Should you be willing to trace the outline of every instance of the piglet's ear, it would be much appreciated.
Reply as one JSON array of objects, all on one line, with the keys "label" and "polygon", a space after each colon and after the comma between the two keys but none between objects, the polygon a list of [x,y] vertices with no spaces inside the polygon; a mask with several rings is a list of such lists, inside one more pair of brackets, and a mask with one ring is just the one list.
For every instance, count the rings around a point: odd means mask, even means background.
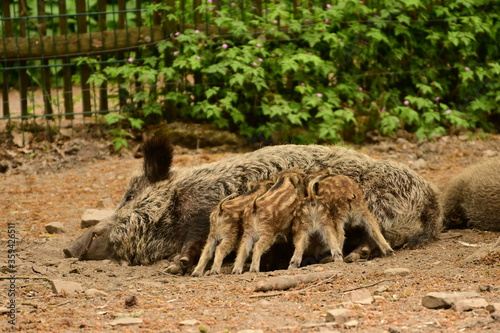
[{"label": "piglet's ear", "polygon": [[153,183],[167,179],[172,162],[173,156],[173,148],[168,139],[162,136],[158,136],[146,140],[143,145],[144,159],[144,174],[149,182]]}]

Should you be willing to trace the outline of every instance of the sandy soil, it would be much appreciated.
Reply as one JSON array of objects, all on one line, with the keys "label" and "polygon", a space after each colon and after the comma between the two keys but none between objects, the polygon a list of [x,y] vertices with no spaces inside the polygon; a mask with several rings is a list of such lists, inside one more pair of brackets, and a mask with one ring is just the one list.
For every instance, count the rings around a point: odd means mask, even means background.
[{"label": "sandy soil", "polygon": [[[280,270],[268,272],[196,278],[166,274],[167,261],[146,267],[126,267],[110,261],[81,261],[64,258],[62,251],[80,232],[80,218],[87,208],[112,207],[118,203],[131,173],[140,169],[142,160],[133,158],[131,152],[118,156],[109,154],[110,146],[108,142],[85,137],[61,140],[54,143],[35,142],[24,148],[0,145],[0,157],[6,166],[0,174],[0,217],[2,252],[0,289],[3,295],[0,307],[9,305],[9,275],[16,274],[16,325],[10,326],[8,314],[0,314],[0,330],[67,332],[83,331],[200,332],[237,332],[243,330],[270,332],[318,332],[341,331],[376,332],[454,332],[471,331],[500,332],[500,321],[494,321],[485,309],[457,312],[451,309],[432,310],[421,306],[422,297],[429,292],[478,291],[489,303],[500,302],[500,260],[496,259],[470,263],[464,259],[478,249],[494,242],[500,233],[471,230],[455,230],[443,233],[438,241],[418,250],[400,249],[395,256],[350,264],[331,263],[311,265],[294,271]],[[354,148],[376,158],[391,158],[414,166],[423,177],[440,185],[463,168],[484,158],[500,155],[500,136],[491,136],[483,140],[465,137],[444,137],[435,142],[411,143],[403,139],[383,139],[379,143]],[[329,271],[332,277],[280,292],[255,292],[255,285],[271,276],[306,274]],[[191,150],[176,147],[175,165],[189,166],[216,160],[238,152],[219,149]],[[79,293],[54,293],[48,281],[58,279],[80,283],[84,291],[93,288],[103,291],[102,295]],[[7,223],[14,223],[17,237],[15,265],[17,270],[14,274],[7,265]],[[349,325],[337,325],[326,322],[326,312],[338,308],[351,309]],[[352,289],[367,290],[376,298],[372,304],[362,305],[351,302]],[[64,234],[48,235],[43,227],[49,222],[62,222],[67,230]],[[405,276],[388,276],[383,272],[389,268],[408,268],[411,272]],[[140,323],[129,325],[113,325],[115,319],[123,317],[139,318]]]}]

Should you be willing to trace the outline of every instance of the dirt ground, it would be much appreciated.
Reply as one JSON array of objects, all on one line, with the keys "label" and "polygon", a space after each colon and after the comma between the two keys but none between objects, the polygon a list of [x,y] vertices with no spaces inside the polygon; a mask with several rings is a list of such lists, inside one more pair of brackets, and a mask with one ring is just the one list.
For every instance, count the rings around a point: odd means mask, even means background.
[{"label": "dirt ground", "polygon": [[[119,201],[130,175],[141,168],[142,160],[134,158],[132,153],[111,156],[109,142],[85,136],[57,140],[53,143],[35,142],[21,148],[6,143],[0,144],[0,221],[2,248],[0,271],[1,307],[8,307],[12,298],[7,296],[10,285],[6,278],[14,274],[17,278],[15,289],[16,324],[10,325],[8,313],[0,314],[0,326],[2,330],[61,332],[89,331],[152,332],[235,332],[247,330],[251,332],[460,332],[465,331],[500,332],[500,321],[495,321],[484,308],[465,312],[458,312],[452,309],[431,310],[422,306],[422,297],[429,292],[476,291],[490,303],[500,302],[500,263],[499,259],[467,262],[466,257],[499,238],[499,233],[471,230],[455,230],[442,233],[439,240],[420,250],[397,249],[395,256],[350,264],[336,263],[310,265],[293,271],[280,270],[235,276],[227,274],[197,278],[169,275],[164,272],[168,262],[160,262],[151,266],[121,266],[111,261],[81,261],[64,258],[62,251],[80,232],[80,218],[85,210],[91,208],[113,208]],[[467,166],[483,159],[500,155],[500,136],[463,136],[443,137],[433,142],[413,143],[402,138],[394,139],[379,138],[378,142],[352,148],[376,158],[390,158],[413,166],[425,178],[441,186],[452,176]],[[331,273],[331,277],[279,292],[255,292],[256,284],[272,276],[307,274],[317,272]],[[176,147],[174,165],[187,167],[217,160],[242,150],[218,147],[194,150]],[[85,293],[54,293],[49,282],[56,279],[80,283]],[[346,308],[352,311],[348,324],[336,325],[326,321],[326,312],[338,308]],[[15,273],[7,265],[7,229],[14,230],[18,240],[16,244]],[[368,290],[375,299],[371,304],[359,304],[351,302],[351,290]],[[50,236],[44,226],[51,222],[61,222],[68,232]],[[408,268],[410,274],[390,276],[383,272],[390,268]],[[138,323],[127,325],[115,324],[118,318],[134,318]],[[92,293],[87,289],[97,289],[103,293]]]}]

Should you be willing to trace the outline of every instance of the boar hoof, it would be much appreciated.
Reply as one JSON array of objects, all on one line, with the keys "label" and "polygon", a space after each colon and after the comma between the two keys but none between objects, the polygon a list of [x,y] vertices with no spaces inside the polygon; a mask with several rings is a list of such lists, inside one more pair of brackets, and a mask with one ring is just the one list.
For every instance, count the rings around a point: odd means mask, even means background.
[{"label": "boar hoof", "polygon": [[168,267],[167,266],[166,272],[175,275],[182,275],[183,271],[180,266],[176,264],[173,264]]},{"label": "boar hoof", "polygon": [[190,261],[189,257],[185,256],[181,258],[180,257],[179,263],[180,261],[180,264],[184,269],[188,267],[190,263]]},{"label": "boar hoof", "polygon": [[362,257],[357,253],[353,253],[355,252],[351,253],[344,258],[344,262],[348,263],[352,263],[357,261]]}]

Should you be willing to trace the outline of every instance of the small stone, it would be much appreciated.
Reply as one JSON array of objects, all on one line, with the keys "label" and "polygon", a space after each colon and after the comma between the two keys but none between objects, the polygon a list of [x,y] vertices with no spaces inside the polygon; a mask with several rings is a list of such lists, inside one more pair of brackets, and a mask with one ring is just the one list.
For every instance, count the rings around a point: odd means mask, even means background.
[{"label": "small stone", "polygon": [[105,296],[109,295],[106,292],[98,290],[98,289],[91,288],[84,291],[86,292],[84,293],[86,297],[92,297]]},{"label": "small stone", "polygon": [[354,303],[367,305],[372,304],[374,300],[370,292],[366,289],[360,289],[362,290],[357,290],[350,292],[351,300]]},{"label": "small stone", "polygon": [[419,158],[419,159],[413,162],[411,166],[412,169],[415,170],[423,170],[428,169],[428,167],[427,163],[423,158]]},{"label": "small stone", "polygon": [[45,225],[45,227],[46,231],[50,234],[59,234],[67,232],[62,223],[58,222],[52,222]]},{"label": "small stone", "polygon": [[144,321],[140,318],[130,317],[122,317],[124,318],[119,318],[114,320],[109,323],[111,326],[124,325],[131,325],[136,324],[140,324]]},{"label": "small stone", "polygon": [[375,301],[381,301],[385,300],[385,297],[383,296],[378,295],[374,295],[373,298]]},{"label": "small stone", "polygon": [[0,307],[0,314],[5,314],[10,312],[10,310],[6,307]]},{"label": "small stone", "polygon": [[189,326],[193,326],[199,324],[199,321],[195,319],[189,319],[191,320],[186,320],[182,321],[179,323],[180,325]]},{"label": "small stone", "polygon": [[468,299],[458,300],[453,306],[453,308],[458,312],[470,311],[474,309],[482,308],[486,308],[488,306],[488,302],[483,298],[470,298],[472,299]]},{"label": "small stone", "polygon": [[493,157],[497,156],[497,152],[492,150],[485,150],[482,155],[484,156],[482,157],[488,157],[486,158]]},{"label": "small stone", "polygon": [[500,303],[491,303],[493,304],[489,304],[486,308],[486,310],[490,313],[499,312],[500,314]]},{"label": "small stone", "polygon": [[391,326],[390,328],[389,326],[388,332],[391,333],[401,333],[402,331],[399,327]]},{"label": "small stone", "polygon": [[254,329],[248,329],[246,330],[241,330],[236,332],[239,333],[264,333],[264,331],[260,329],[252,330]]},{"label": "small stone", "polygon": [[406,268],[393,268],[389,269],[386,269],[383,273],[387,276],[405,276],[409,274],[410,272],[410,270]]},{"label": "small stone", "polygon": [[13,137],[13,143],[17,146],[21,148],[30,143],[33,139],[33,134],[30,132],[16,132],[12,131],[11,133]]},{"label": "small stone", "polygon": [[115,210],[111,209],[87,209],[84,213],[81,219],[81,227],[82,229],[90,227],[95,225],[100,222],[100,221],[113,214]]},{"label": "small stone", "polygon": [[481,292],[490,292],[491,290],[491,286],[489,285],[481,285],[478,287],[478,291]]},{"label": "small stone", "polygon": [[496,321],[500,321],[500,311],[496,311],[490,314],[491,318],[495,320]]},{"label": "small stone", "polygon": [[349,328],[357,326],[359,324],[357,320],[350,320],[346,322],[345,321],[344,326],[345,328]]},{"label": "small stone", "polygon": [[51,280],[50,282],[52,286],[53,292],[58,294],[64,292],[70,294],[79,292],[83,292],[82,284],[75,282],[60,280],[56,280],[58,279],[54,280]]},{"label": "small stone", "polygon": [[341,309],[336,309],[327,311],[326,317],[326,321],[329,322],[334,322],[338,324],[342,324],[348,321],[351,315],[351,311],[347,309],[339,308]]},{"label": "small stone", "polygon": [[422,299],[422,305],[427,308],[434,309],[446,308],[450,308],[459,300],[470,298],[476,298],[481,296],[476,292],[464,292],[450,293],[436,292],[432,292],[425,295]]},{"label": "small stone", "polygon": [[134,295],[130,296],[125,299],[125,307],[132,307],[137,305],[138,304],[138,300],[136,296]]},{"label": "small stone", "polygon": [[73,133],[72,134],[72,129],[68,128],[60,128],[59,130],[59,134],[63,137],[71,137]]}]

